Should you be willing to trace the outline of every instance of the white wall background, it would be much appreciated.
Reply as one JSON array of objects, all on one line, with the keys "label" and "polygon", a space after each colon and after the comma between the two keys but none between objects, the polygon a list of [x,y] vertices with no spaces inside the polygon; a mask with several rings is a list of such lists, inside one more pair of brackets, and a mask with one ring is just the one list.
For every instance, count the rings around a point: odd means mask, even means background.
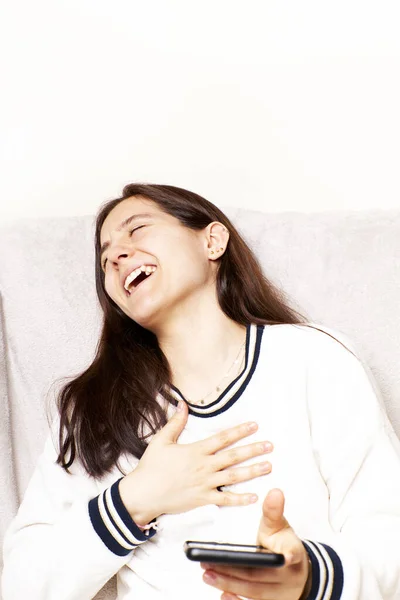
[{"label": "white wall background", "polygon": [[166,183],[191,189],[220,206],[242,206],[269,211],[314,211],[339,209],[400,208],[400,3],[396,0],[240,0],[144,0],[1,0],[0,36],[1,76],[0,220],[11,220],[21,216],[43,216],[93,214],[102,202],[120,193],[124,184],[131,181]]}]

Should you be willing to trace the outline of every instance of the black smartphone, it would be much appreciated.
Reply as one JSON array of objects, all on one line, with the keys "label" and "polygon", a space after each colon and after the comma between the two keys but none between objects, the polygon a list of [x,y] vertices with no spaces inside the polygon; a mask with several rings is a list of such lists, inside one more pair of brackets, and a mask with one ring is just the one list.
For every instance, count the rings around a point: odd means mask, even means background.
[{"label": "black smartphone", "polygon": [[283,554],[275,553],[270,552],[262,546],[237,544],[214,542],[186,541],[184,544],[184,552],[189,560],[207,563],[217,563],[225,565],[248,567],[278,567],[283,566],[285,562]]}]

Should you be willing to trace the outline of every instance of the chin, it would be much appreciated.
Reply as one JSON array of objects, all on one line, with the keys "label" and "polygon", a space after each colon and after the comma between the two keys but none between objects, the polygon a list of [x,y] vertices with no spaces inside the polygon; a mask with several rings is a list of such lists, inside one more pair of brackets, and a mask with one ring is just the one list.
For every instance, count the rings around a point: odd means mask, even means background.
[{"label": "chin", "polygon": [[133,310],[130,310],[130,307],[125,305],[121,310],[139,325],[144,328],[149,330],[153,330],[156,326],[158,322],[162,319],[160,309],[159,309],[153,305],[151,306],[147,306],[143,305]]}]

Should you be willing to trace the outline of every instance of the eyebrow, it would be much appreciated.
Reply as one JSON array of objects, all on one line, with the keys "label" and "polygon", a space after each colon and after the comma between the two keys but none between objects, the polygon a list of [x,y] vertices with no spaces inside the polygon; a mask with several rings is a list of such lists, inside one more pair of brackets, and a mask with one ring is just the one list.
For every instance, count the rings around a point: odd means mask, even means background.
[{"label": "eyebrow", "polygon": [[[132,221],[143,218],[148,218],[154,216],[149,213],[139,213],[141,214],[132,215],[123,221],[117,229],[117,231],[121,231],[121,230],[132,222]],[[101,259],[103,254],[106,249],[110,246],[110,241],[109,243],[108,241],[103,243],[100,250],[100,261]]]}]

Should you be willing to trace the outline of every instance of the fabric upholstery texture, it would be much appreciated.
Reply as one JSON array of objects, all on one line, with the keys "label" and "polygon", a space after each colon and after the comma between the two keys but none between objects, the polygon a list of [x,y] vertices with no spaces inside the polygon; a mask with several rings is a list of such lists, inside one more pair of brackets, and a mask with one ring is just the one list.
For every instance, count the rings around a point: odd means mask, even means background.
[{"label": "fabric upholstery texture", "polygon": [[[101,313],[95,293],[94,266],[94,216],[68,218],[26,219],[0,226],[0,471],[1,495],[0,508],[0,538],[1,548],[5,530],[18,509],[49,430],[46,408],[50,404],[50,415],[55,415],[54,400],[63,378],[74,377],[83,371],[93,359],[100,331]],[[376,381],[378,392],[396,432],[400,438],[400,242],[400,211],[335,211],[316,213],[266,213],[239,208],[221,207],[242,234],[261,262],[265,275],[282,289],[291,305],[311,322],[335,329],[349,339]],[[115,600],[115,576],[96,596],[96,600]]]}]

